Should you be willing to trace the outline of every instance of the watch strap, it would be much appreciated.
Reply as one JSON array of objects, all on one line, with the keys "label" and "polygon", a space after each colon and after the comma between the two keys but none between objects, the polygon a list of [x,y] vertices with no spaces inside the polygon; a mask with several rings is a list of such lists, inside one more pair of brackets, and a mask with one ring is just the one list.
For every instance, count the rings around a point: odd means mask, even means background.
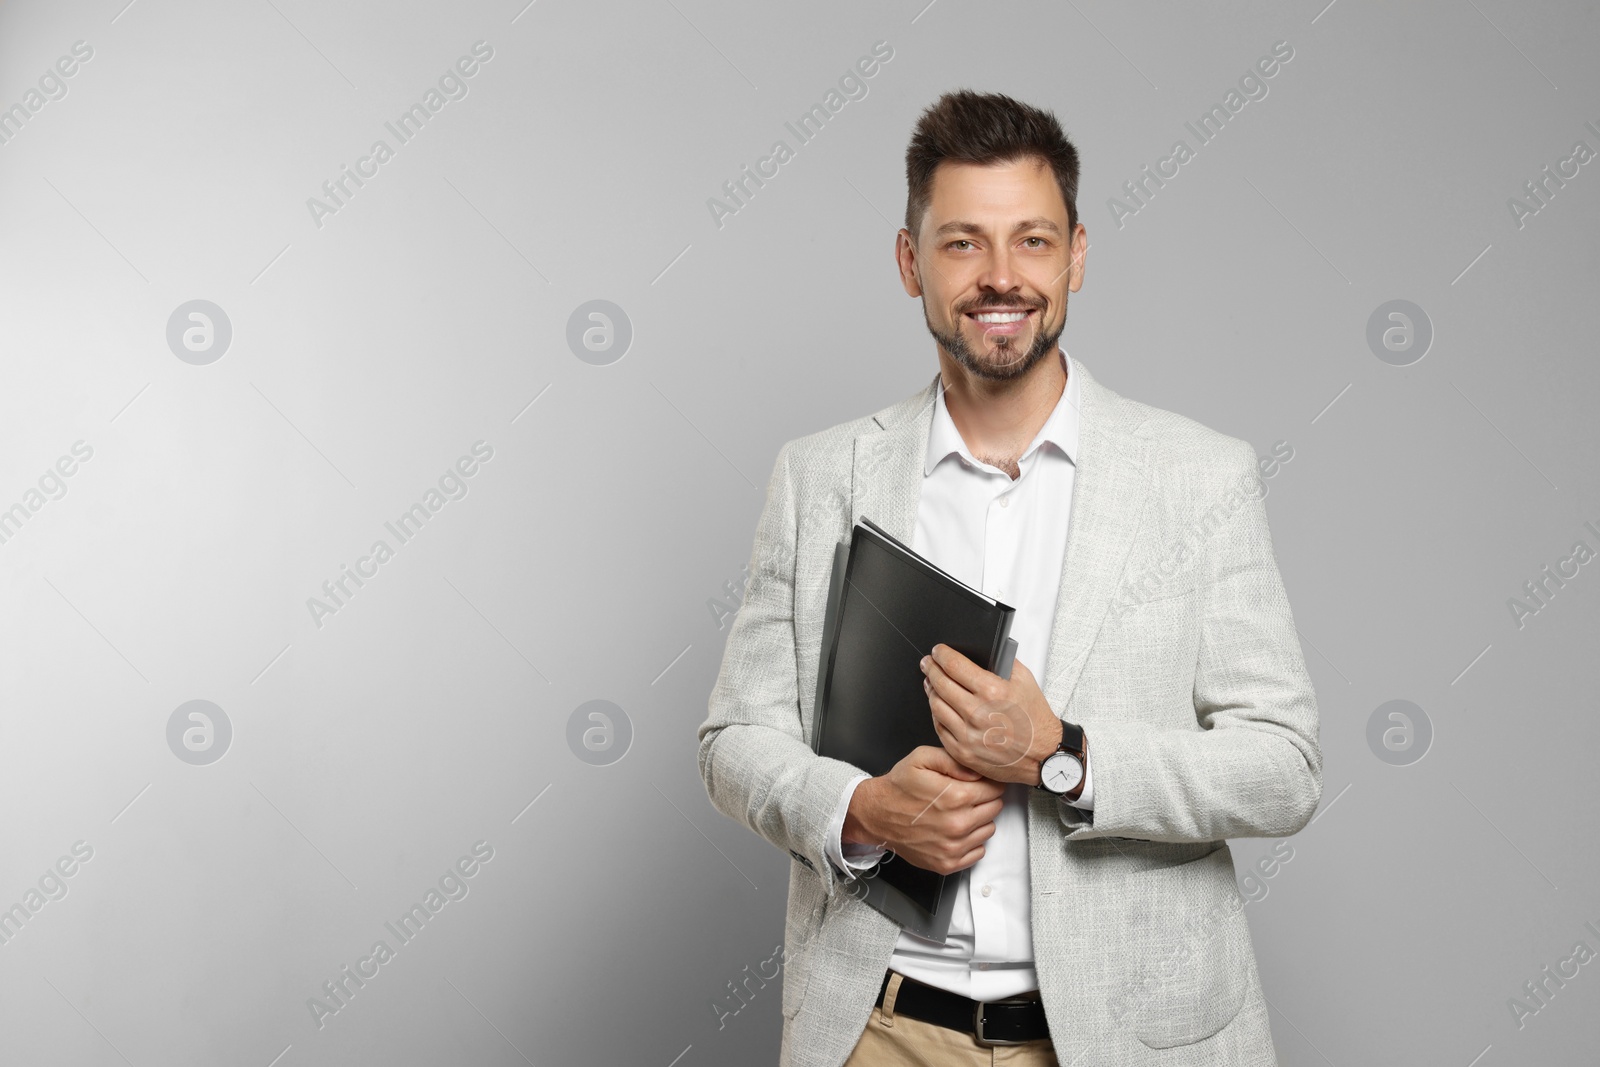
[{"label": "watch strap", "polygon": [[1078,757],[1081,763],[1085,757],[1084,734],[1081,726],[1062,720],[1062,737],[1057,751],[1066,751]]}]

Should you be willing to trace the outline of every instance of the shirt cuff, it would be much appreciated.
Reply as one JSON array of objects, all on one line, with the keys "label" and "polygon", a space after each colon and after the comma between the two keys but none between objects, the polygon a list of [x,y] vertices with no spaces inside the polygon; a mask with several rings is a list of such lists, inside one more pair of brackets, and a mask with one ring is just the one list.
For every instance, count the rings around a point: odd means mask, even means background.
[{"label": "shirt cuff", "polygon": [[869,869],[877,864],[886,852],[886,848],[852,842],[847,844],[842,841],[842,830],[853,794],[858,785],[872,776],[862,773],[847,783],[830,821],[825,844],[827,858],[847,881],[854,880],[856,871]]},{"label": "shirt cuff", "polygon": [[1072,806],[1084,810],[1093,810],[1092,758],[1086,753],[1085,760],[1085,778],[1082,792],[1076,801],[1066,801]]}]

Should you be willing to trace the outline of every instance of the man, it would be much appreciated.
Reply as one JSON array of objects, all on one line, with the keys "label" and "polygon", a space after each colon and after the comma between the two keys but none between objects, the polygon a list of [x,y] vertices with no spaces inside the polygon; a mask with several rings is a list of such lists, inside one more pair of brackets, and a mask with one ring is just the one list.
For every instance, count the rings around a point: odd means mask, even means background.
[{"label": "man", "polygon": [[[952,92],[922,115],[907,152],[908,208],[895,253],[906,293],[921,298],[940,373],[920,392],[873,415],[789,442],[779,452],[756,535],[749,588],[731,631],[699,741],[699,767],[714,805],[792,855],[784,950],[782,1063],[802,1067],[905,1065],[1267,1065],[1275,1062],[1264,996],[1225,838],[1293,835],[1309,821],[1322,795],[1317,708],[1272,548],[1254,452],[1246,442],[1112,393],[1058,347],[1070,294],[1082,288],[1087,237],[1077,214],[1078,157],[1053,115],[1000,95]],[[864,515],[960,579],[1017,609],[1012,631],[1021,648],[1007,681],[941,644],[922,658],[930,711],[943,747],[918,747],[881,778],[811,752],[816,672],[833,548]],[[885,853],[954,878],[957,904],[947,944],[918,939],[859,898]]]}]

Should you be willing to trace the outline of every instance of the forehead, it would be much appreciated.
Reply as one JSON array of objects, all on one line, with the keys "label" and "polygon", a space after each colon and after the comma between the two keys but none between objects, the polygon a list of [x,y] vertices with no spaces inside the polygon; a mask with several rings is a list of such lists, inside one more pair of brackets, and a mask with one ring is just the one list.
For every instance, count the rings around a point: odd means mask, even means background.
[{"label": "forehead", "polygon": [[1037,157],[1026,157],[1017,160],[985,165],[948,161],[940,163],[934,172],[928,211],[923,222],[936,227],[955,218],[994,225],[1025,218],[1043,216],[1057,220],[1065,231],[1068,211],[1053,172],[1045,161]]}]

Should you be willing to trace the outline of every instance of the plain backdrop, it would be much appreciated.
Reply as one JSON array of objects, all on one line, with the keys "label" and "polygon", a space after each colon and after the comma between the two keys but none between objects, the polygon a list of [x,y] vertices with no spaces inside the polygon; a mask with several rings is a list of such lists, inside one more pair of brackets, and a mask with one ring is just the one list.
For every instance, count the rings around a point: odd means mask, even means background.
[{"label": "plain backdrop", "polygon": [[[1090,253],[1061,343],[1111,389],[1292,457],[1266,482],[1274,543],[1322,710],[1324,806],[1265,877],[1271,840],[1232,843],[1284,1065],[1591,1063],[1600,1034],[1600,976],[1576,944],[1600,953],[1595,642],[1600,633],[1597,281],[1600,271],[1600,17],[1588,3],[1484,0],[981,4],[971,0],[753,5],[711,0],[409,2],[16,0],[0,12],[0,347],[0,840],[0,985],[0,1063],[91,1065],[753,1064],[777,1059],[778,985],[735,1001],[728,985],[774,955],[790,858],[709,806],[694,749],[776,452],[786,440],[874,411],[923,387],[937,368],[931,340],[892,268],[907,138],[920,110],[954,87],[1004,92],[1054,111],[1079,148]],[[782,142],[788,156],[735,202],[723,190]],[[816,105],[829,119],[804,144],[789,128]],[[1275,46],[1293,57],[1251,77]]]}]

